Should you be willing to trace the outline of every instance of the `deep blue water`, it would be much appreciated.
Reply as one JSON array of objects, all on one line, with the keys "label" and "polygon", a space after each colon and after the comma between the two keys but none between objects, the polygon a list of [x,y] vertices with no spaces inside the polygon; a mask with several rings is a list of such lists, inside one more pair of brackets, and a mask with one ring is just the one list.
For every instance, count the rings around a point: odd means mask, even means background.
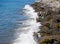
[{"label": "deep blue water", "polygon": [[17,24],[15,21],[23,20],[24,18],[25,17],[20,14],[21,10],[24,6],[24,5],[33,3],[35,1],[33,0],[0,0],[0,30],[3,29],[3,30],[7,28],[10,29],[11,28],[15,28]]},{"label": "deep blue water", "polygon": [[[0,43],[3,40],[5,41],[6,38],[8,40],[9,38],[5,36],[10,36],[14,34],[11,34],[11,33],[13,33],[13,32],[11,32],[12,29],[14,31],[13,29],[19,28],[20,26],[18,25],[17,21],[22,21],[22,20],[25,20],[25,16],[22,15],[22,14],[20,14],[22,8],[24,7],[24,5],[33,3],[35,0],[0,0]],[[8,30],[10,30],[8,31]],[[8,32],[10,32],[8,33]],[[10,33],[10,34],[9,33]],[[11,34],[11,35],[10,34]]]}]

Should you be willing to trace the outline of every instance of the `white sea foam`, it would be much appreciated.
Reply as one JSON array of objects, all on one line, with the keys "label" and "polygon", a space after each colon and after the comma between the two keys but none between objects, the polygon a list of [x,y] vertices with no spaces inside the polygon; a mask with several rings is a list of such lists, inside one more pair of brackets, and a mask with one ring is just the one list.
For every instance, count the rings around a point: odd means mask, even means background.
[{"label": "white sea foam", "polygon": [[[27,20],[23,22],[23,25],[25,25],[28,27],[25,27],[21,28],[21,27],[16,30],[16,38],[13,43],[14,44],[36,44],[38,43],[34,40],[33,33],[33,32],[37,32],[39,29],[40,24],[36,22],[36,18],[39,16],[37,16],[37,12],[35,12],[35,10],[29,5],[25,5],[25,7],[23,9],[23,14],[29,18]],[[30,25],[28,26],[26,25]],[[20,30],[20,31],[19,32],[19,30]],[[21,32],[21,30],[22,30],[22,31]],[[20,34],[17,34],[18,33]]]},{"label": "white sea foam", "polygon": [[43,0],[35,0],[35,2],[41,2]]}]

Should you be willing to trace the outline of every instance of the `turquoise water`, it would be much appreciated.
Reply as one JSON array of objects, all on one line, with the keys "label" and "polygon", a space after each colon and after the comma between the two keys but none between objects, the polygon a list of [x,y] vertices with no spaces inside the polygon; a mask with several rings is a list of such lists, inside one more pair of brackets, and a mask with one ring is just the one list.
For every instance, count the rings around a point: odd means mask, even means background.
[{"label": "turquoise water", "polygon": [[9,29],[10,28],[14,28],[12,27],[16,28],[12,25],[18,25],[15,23],[14,22],[19,20],[23,20],[24,16],[23,16],[20,14],[21,10],[24,6],[24,5],[33,3],[35,1],[33,0],[0,0],[0,29],[4,29],[3,30],[7,28]]},{"label": "turquoise water", "polygon": [[[2,42],[11,41],[9,37],[11,37],[12,37],[14,33],[14,29],[16,29],[20,27],[20,25],[17,25],[22,23],[17,23],[17,21],[20,21],[25,20],[26,17],[19,13],[21,13],[21,9],[25,6],[24,5],[28,4],[32,4],[35,0],[0,0],[0,42]],[[13,38],[11,38],[11,39],[12,39]]]}]

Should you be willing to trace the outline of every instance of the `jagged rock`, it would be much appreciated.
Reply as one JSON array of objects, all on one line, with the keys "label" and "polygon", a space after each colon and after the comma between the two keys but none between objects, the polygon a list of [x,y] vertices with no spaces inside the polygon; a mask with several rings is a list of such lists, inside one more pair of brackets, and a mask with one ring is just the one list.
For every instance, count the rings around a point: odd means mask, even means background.
[{"label": "jagged rock", "polygon": [[[37,22],[40,22],[42,26],[39,27],[40,29],[39,33],[40,33],[41,37],[43,37],[40,39],[40,42],[42,41],[43,42],[45,39],[54,39],[54,40],[57,40],[57,42],[56,41],[54,41],[54,43],[53,44],[59,44],[60,43],[60,1],[59,0],[42,0],[42,2],[35,2],[34,4],[31,5],[35,9],[36,12],[38,12],[38,16],[40,17],[37,19]],[[47,43],[40,43],[40,44],[47,44]],[[51,43],[48,43],[48,44],[51,44]],[[53,4],[52,6],[51,4]],[[52,3],[50,4],[50,3]],[[50,4],[50,5],[49,4]],[[53,6],[54,5],[54,6]],[[59,5],[59,6],[58,5]],[[57,6],[58,6],[58,7]]]}]

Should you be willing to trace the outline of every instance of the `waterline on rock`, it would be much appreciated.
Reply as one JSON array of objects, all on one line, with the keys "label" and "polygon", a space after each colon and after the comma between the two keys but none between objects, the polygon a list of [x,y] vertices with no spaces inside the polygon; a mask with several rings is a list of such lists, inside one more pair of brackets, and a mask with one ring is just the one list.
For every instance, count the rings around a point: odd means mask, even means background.
[{"label": "waterline on rock", "polygon": [[15,34],[16,38],[13,43],[14,44],[38,44],[34,39],[33,35],[35,31],[36,32],[40,30],[39,29],[40,23],[38,23],[36,22],[36,18],[38,18],[37,12],[34,11],[36,10],[32,9],[34,8],[29,5],[25,5],[25,7],[23,9],[23,15],[25,15],[28,19],[26,21],[22,22],[24,24],[22,25],[26,27],[21,28],[21,27],[17,29],[16,28],[16,33]]}]

